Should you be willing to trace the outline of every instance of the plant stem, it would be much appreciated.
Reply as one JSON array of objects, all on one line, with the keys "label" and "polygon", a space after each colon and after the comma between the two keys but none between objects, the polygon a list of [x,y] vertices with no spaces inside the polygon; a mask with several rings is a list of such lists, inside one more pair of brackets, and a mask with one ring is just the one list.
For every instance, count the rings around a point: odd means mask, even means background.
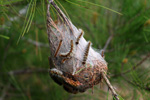
[{"label": "plant stem", "polygon": [[118,97],[118,95],[114,89],[110,82],[106,76],[107,75],[103,72],[102,71],[102,76],[104,79],[106,83],[111,91],[113,96],[115,99],[116,100],[120,100]]}]

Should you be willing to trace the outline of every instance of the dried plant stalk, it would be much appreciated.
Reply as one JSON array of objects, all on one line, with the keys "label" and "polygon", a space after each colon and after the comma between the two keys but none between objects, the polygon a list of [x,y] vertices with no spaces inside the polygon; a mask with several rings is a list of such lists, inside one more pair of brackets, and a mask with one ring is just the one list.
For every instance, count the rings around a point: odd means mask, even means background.
[{"label": "dried plant stalk", "polygon": [[[103,72],[107,73],[107,64],[103,57],[97,52],[90,47],[90,43],[88,43],[82,35],[83,35],[83,31],[81,29],[77,29],[68,19],[55,3],[51,0],[49,0],[50,4],[54,7],[59,15],[58,18],[57,23],[54,23],[54,22],[50,16],[49,10],[49,6],[48,4],[47,13],[47,30],[50,47],[51,52],[51,56],[49,59],[50,69],[49,73],[53,80],[64,87],[65,90],[71,93],[73,93],[84,92],[86,89],[91,88],[95,85],[101,82],[101,81],[103,77]],[[56,56],[54,55],[57,50],[59,43],[62,39],[62,43],[59,49],[59,55],[65,52],[68,52],[67,55],[69,52],[69,59],[68,56]],[[86,52],[86,63],[83,64],[84,58]],[[75,46],[77,40],[78,44],[76,45]],[[87,47],[89,48],[87,51]],[[71,47],[70,46],[71,43]]]}]

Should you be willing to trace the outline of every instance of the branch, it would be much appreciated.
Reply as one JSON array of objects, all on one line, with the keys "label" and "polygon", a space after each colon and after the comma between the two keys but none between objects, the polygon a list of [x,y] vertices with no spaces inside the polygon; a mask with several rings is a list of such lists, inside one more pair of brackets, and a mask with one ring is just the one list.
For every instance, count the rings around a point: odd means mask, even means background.
[{"label": "branch", "polygon": [[143,59],[130,69],[124,72],[120,73],[116,75],[110,75],[113,77],[117,77],[121,75],[126,74],[132,71],[133,70],[134,70],[138,67],[145,61],[150,57],[150,53],[148,53],[147,56],[146,55]]},{"label": "branch", "polygon": [[140,85],[136,83],[134,83],[129,80],[128,81],[128,77],[127,79],[123,74],[121,75],[124,79],[124,80],[128,82],[129,84],[137,86],[141,88],[142,89],[147,90],[145,91],[150,91],[150,87],[146,86],[145,87]]},{"label": "branch", "polygon": [[2,94],[0,98],[0,100],[4,100],[5,96],[6,97],[8,89],[10,88],[10,83],[3,89]]},{"label": "branch", "polygon": [[102,76],[104,79],[106,83],[111,91],[113,96],[115,99],[116,100],[120,100],[118,97],[118,95],[115,91],[113,87],[106,76],[104,72],[102,72]]},{"label": "branch", "polygon": [[52,4],[53,0],[48,0],[50,4],[51,2]]},{"label": "branch", "polygon": [[106,50],[106,49],[110,43],[111,39],[112,41],[113,35],[112,33],[107,40],[103,49],[105,52]]},{"label": "branch", "polygon": [[150,53],[145,57],[138,63],[130,69],[122,73],[123,74],[125,74],[132,71],[133,70],[134,70],[139,66],[146,60],[150,57]]},{"label": "branch", "polygon": [[23,69],[10,71],[6,74],[11,75],[17,75],[26,74],[39,73],[48,73],[48,69],[40,68],[35,68],[37,69],[33,68],[31,69],[29,68],[25,68],[27,69]]},{"label": "branch", "polygon": [[23,40],[26,40],[30,43],[39,47],[49,47],[49,45],[45,43],[35,41],[31,39],[26,39],[28,38],[23,37]]},{"label": "branch", "polygon": [[105,44],[104,49],[103,47],[104,52],[105,52],[113,37],[114,36],[113,31],[111,25],[108,25],[108,27],[110,35]]}]

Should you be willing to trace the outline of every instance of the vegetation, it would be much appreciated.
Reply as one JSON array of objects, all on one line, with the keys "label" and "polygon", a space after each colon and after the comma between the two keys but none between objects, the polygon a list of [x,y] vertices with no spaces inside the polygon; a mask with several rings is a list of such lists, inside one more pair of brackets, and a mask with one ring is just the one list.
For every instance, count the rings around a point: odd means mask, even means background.
[{"label": "vegetation", "polygon": [[[92,41],[94,49],[95,47],[99,53],[101,49],[106,49],[105,58],[108,63],[108,75],[110,78],[110,80],[118,93],[124,100],[150,100],[150,54],[150,0],[112,0],[114,1],[106,0],[54,0],[65,13],[75,26],[84,30],[84,37],[88,40]],[[47,71],[49,67],[48,57],[50,54],[46,30],[46,10],[47,0],[1,0],[0,3],[0,100],[75,100],[79,99],[88,100],[111,100],[111,96],[107,90],[107,85],[106,87],[104,83],[100,89],[98,85],[94,87],[94,94],[92,94],[92,89],[90,89],[84,93],[80,94],[73,95],[66,92],[62,87],[57,85],[50,77]],[[57,20],[56,15],[55,8],[50,8],[53,19]]]}]

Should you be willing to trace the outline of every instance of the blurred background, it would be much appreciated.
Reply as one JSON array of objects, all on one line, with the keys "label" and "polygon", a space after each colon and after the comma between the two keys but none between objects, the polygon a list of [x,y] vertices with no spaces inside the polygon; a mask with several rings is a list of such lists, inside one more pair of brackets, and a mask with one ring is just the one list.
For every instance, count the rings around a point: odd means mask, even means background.
[{"label": "blurred background", "polygon": [[[101,49],[105,49],[105,59],[108,64],[108,76],[112,84],[122,99],[120,100],[150,100],[150,0],[54,0],[55,2],[63,11],[76,27],[83,29],[85,33],[84,36],[86,39],[92,41],[94,47],[99,53]],[[109,91],[107,86],[103,83],[101,88],[100,85],[94,86],[94,92],[92,95],[92,89],[88,89],[85,93],[80,93],[75,95],[67,93],[63,88],[55,83],[50,77],[48,71],[49,67],[48,56],[50,56],[50,52],[48,43],[46,27],[46,10],[47,0],[0,0],[0,100],[112,100],[111,92]],[[50,8],[52,17],[56,22],[57,18],[57,14],[55,9],[52,7]]]}]

